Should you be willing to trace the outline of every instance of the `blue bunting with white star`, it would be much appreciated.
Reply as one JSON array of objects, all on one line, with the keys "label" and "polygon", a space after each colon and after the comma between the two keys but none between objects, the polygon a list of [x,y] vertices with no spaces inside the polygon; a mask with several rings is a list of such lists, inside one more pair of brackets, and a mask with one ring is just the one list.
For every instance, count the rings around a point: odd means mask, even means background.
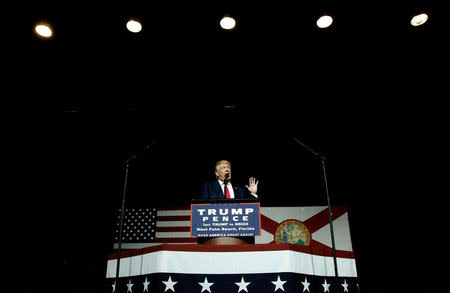
[{"label": "blue bunting with white star", "polygon": [[308,292],[312,293],[327,292],[359,292],[359,287],[357,277],[339,277],[337,281],[335,277],[329,277],[316,276],[293,273],[233,274],[212,274],[204,275],[200,274],[158,273],[154,274],[143,275],[128,277],[122,277],[117,280],[113,278],[107,280],[109,284],[111,293],[160,293],[164,292],[185,293],[239,293],[243,292],[252,293],[284,292],[289,293]]}]

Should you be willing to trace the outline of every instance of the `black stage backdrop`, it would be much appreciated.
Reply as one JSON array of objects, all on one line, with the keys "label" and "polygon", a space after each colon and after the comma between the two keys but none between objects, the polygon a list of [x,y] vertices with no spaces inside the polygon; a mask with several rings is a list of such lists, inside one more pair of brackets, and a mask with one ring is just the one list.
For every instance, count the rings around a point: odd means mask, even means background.
[{"label": "black stage backdrop", "polygon": [[[126,159],[137,153],[141,154],[130,165],[127,206],[185,205],[198,194],[203,181],[213,179],[214,161],[224,158],[232,162],[234,180],[244,184],[250,175],[260,179],[259,191],[263,205],[326,205],[320,161],[294,141],[295,137],[327,157],[327,169],[332,203],[347,205],[362,292],[384,292],[413,289],[417,292],[448,292],[448,284],[444,278],[448,260],[445,243],[447,229],[445,176],[448,158],[447,143],[446,73],[448,57],[442,9],[433,4],[394,6],[381,3],[370,5],[324,5],[291,6],[287,4],[243,4],[220,2],[206,5],[82,4],[72,6],[36,5],[19,14],[20,49],[9,59],[16,60],[12,73],[14,90],[5,94],[5,127],[12,132],[13,152],[5,152],[5,157],[14,161],[7,174],[14,174],[13,188],[5,206],[16,212],[5,220],[10,231],[7,247],[15,252],[14,267],[26,286],[61,292],[102,292],[107,255],[112,249],[115,213],[121,202]],[[34,21],[49,18],[55,27],[55,38],[49,41],[37,39],[32,32]],[[336,21],[330,29],[319,32],[313,23],[324,7],[331,11]],[[220,31],[216,22],[225,12],[238,17],[238,28],[232,32]],[[143,18],[144,30],[139,35],[127,32],[123,24],[130,15]],[[415,29],[409,25],[409,17],[420,8],[430,14],[429,22]],[[270,17],[270,23],[260,24],[262,15]]]}]

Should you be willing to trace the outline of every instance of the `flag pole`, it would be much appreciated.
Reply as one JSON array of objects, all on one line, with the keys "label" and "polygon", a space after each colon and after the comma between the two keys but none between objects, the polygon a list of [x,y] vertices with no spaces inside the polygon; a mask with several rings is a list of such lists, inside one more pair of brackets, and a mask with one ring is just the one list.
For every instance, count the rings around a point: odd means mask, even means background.
[{"label": "flag pole", "polygon": [[330,233],[332,245],[333,258],[334,264],[335,279],[336,285],[336,292],[340,291],[339,290],[339,285],[337,259],[336,254],[335,241],[333,225],[333,216],[331,208],[331,202],[329,193],[327,177],[326,168],[325,164],[326,158],[303,143],[299,140],[297,138],[293,137],[295,141],[308,151],[313,154],[321,160],[322,170],[323,175],[324,179],[325,191],[327,200],[329,220],[330,226]]}]

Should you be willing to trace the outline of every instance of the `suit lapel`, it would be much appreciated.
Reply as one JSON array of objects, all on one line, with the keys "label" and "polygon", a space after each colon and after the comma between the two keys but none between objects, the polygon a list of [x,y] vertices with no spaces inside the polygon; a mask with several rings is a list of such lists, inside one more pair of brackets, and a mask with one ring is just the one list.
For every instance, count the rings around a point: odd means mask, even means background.
[{"label": "suit lapel", "polygon": [[216,182],[215,186],[216,190],[216,194],[220,196],[217,198],[224,198],[225,196],[223,192],[222,188],[218,180],[214,181]]},{"label": "suit lapel", "polygon": [[241,189],[237,187],[239,186],[237,186],[233,185],[234,195],[235,198],[239,198],[243,197],[241,195]]}]

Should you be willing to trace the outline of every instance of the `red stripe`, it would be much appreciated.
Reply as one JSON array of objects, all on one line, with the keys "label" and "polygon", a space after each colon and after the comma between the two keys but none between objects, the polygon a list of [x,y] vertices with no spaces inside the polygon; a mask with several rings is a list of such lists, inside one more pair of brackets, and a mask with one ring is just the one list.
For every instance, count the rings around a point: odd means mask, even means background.
[{"label": "red stripe", "polygon": [[189,210],[191,209],[190,206],[181,206],[177,207],[169,207],[159,208],[156,210],[161,211],[166,211],[181,210],[186,211],[184,210]]},{"label": "red stripe", "polygon": [[[311,234],[315,232],[330,223],[329,222],[328,207],[317,214],[309,218],[303,222],[307,227],[310,233]],[[333,216],[333,221],[335,220],[347,212],[346,207],[344,206],[332,206],[331,208]]]},{"label": "red stripe", "polygon": [[279,223],[273,220],[262,214],[260,215],[261,221],[261,228],[270,233],[274,235],[275,235],[277,229],[279,225]]},{"label": "red stripe", "polygon": [[[164,244],[160,245],[151,246],[141,249],[136,249],[124,251],[121,253],[121,257],[129,257],[157,251],[178,251],[201,252],[233,252],[256,251],[272,251],[289,250],[323,256],[332,256],[332,252],[330,248],[326,246],[324,247],[315,247],[292,244],[263,244],[231,245],[209,245],[187,244]],[[354,258],[354,252],[337,250],[336,253],[337,257],[342,258]],[[109,254],[108,259],[114,259],[117,257],[117,253]]]},{"label": "red stripe", "polygon": [[[322,243],[315,240],[311,239],[310,245],[312,254],[318,255],[329,256],[333,256],[333,253],[332,248]],[[354,254],[353,251],[336,250],[336,257],[345,258],[354,258]]]},{"label": "red stripe", "polygon": [[191,216],[158,216],[156,217],[157,221],[190,221]]},{"label": "red stripe", "polygon": [[[144,254],[143,249],[130,249],[126,250],[121,250],[121,258],[136,256]],[[116,259],[118,254],[116,249],[116,252],[111,253],[108,255],[108,259]]]},{"label": "red stripe", "polygon": [[175,226],[173,227],[156,227],[156,231],[159,232],[190,232],[190,227],[188,226]]},{"label": "red stripe", "polygon": [[156,238],[156,243],[197,243],[197,239],[194,237],[181,237],[177,238],[176,237],[172,238]]}]

